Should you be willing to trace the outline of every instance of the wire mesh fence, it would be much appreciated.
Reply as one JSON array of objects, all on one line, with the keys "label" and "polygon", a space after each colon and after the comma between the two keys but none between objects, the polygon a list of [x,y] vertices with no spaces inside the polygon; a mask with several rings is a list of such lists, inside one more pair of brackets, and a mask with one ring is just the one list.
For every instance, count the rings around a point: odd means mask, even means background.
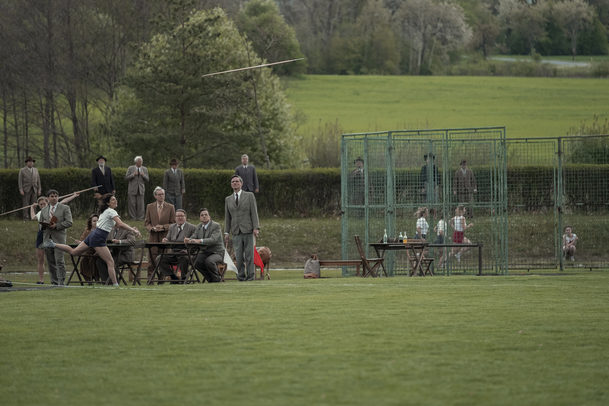
[{"label": "wire mesh fence", "polygon": [[[462,241],[456,232],[463,230],[464,242],[483,243],[483,274],[507,274],[508,267],[513,271],[536,269],[588,269],[609,268],[609,136],[588,136],[517,139],[506,139],[504,128],[407,131],[343,135],[342,143],[342,254],[344,259],[357,257],[352,235],[360,235],[365,243],[380,241],[385,231],[391,239],[401,234],[410,237],[424,237],[428,242],[449,244]],[[478,256],[474,250],[446,247],[430,249],[428,255],[434,258],[435,274],[478,274]],[[387,253],[386,266],[392,275],[408,274],[409,264],[403,252]],[[343,269],[344,275],[351,275],[355,270]],[[376,255],[368,247],[366,255]]]}]

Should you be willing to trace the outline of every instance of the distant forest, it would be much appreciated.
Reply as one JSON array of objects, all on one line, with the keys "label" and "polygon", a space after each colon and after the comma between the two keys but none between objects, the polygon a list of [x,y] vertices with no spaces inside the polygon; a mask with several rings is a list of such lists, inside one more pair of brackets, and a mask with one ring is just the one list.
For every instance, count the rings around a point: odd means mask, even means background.
[{"label": "distant forest", "polygon": [[[5,168],[21,167],[26,156],[37,155],[39,167],[89,167],[99,151],[109,156],[114,165],[127,165],[133,158],[133,150],[145,155],[149,166],[164,166],[172,158],[178,158],[183,166],[206,168],[233,168],[242,151],[248,151],[256,162],[265,162],[267,167],[288,167],[299,160],[292,134],[298,118],[285,99],[278,77],[297,77],[303,74],[418,75],[450,73],[449,68],[462,62],[464,55],[475,61],[497,54],[542,55],[603,55],[608,53],[609,0],[522,1],[516,0],[189,0],[0,0],[0,99],[3,142],[0,165]],[[200,76],[227,69],[294,58],[307,58],[302,62],[204,80]]]}]

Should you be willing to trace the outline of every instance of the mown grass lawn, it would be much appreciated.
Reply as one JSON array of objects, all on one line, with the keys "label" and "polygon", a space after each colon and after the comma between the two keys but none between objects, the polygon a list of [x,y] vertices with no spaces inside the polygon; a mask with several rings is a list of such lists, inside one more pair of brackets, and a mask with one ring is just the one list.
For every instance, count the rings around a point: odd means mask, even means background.
[{"label": "mown grass lawn", "polygon": [[565,135],[571,126],[576,126],[585,118],[589,123],[595,113],[601,116],[601,123],[609,114],[609,82],[605,79],[583,79],[495,77],[385,76],[335,76],[307,75],[304,80],[291,81],[287,90],[287,95],[294,108],[302,110],[307,116],[308,127],[316,127],[320,123],[339,121],[345,132],[358,132],[406,129],[506,126],[508,137],[552,137]]},{"label": "mown grass lawn", "polygon": [[609,400],[609,323],[609,274],[599,272],[557,277],[462,277],[355,279],[334,278],[311,281],[302,281],[300,272],[283,271],[277,279],[263,282],[186,286],[167,285],[144,288],[64,288],[34,291],[0,292],[2,308],[0,381],[3,405],[54,405],[112,404],[131,405],[323,405],[337,404],[352,405],[391,404],[605,405]]}]

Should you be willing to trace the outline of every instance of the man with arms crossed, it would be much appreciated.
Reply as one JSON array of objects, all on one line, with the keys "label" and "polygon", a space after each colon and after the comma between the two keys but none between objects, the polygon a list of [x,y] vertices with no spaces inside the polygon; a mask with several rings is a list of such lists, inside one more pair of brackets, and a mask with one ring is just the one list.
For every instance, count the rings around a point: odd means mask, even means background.
[{"label": "man with arms crossed", "polygon": [[[34,166],[35,161],[30,155],[25,159],[26,166],[19,171],[18,180],[19,191],[22,196],[22,201],[24,207],[36,203],[37,197],[41,195],[41,184],[38,171]],[[23,220],[29,220],[29,208],[23,208]]]},{"label": "man with arms crossed", "polygon": [[[259,221],[257,211],[256,199],[253,193],[242,190],[243,181],[238,175],[234,175],[231,179],[232,194],[226,197],[225,202],[225,244],[228,244],[229,233],[232,233],[236,259],[236,264],[238,272],[238,280],[243,281],[249,281],[254,280],[255,273],[254,258],[254,252],[255,238],[259,233]],[[247,263],[247,275],[246,270],[245,263]]]},{"label": "man with arms crossed", "polygon": [[[183,242],[194,232],[195,226],[187,221],[187,213],[182,209],[177,209],[175,215],[176,223],[170,224],[166,237],[162,239],[162,242]],[[157,257],[157,261],[161,260],[159,266],[164,278],[168,276],[172,279],[172,284],[178,283],[179,279],[170,266],[178,265],[181,270],[182,279],[185,279],[187,274],[189,262],[188,255],[164,255]],[[180,253],[180,250],[172,250],[172,252]],[[184,254],[187,252],[182,249]]]},{"label": "man with arms crossed", "polygon": [[[71,211],[69,206],[59,203],[59,193],[52,189],[47,192],[48,206],[41,210],[40,221],[44,230],[43,239],[43,244],[49,240],[61,244],[66,244],[67,229],[73,226]],[[53,285],[65,285],[66,270],[65,266],[64,251],[57,248],[49,248],[45,250],[45,254],[49,267],[50,278]],[[56,222],[50,222],[56,216]]]},{"label": "man with arms crossed", "polygon": [[201,222],[195,229],[189,239],[183,240],[188,243],[195,243],[204,245],[197,256],[195,267],[204,277],[208,283],[220,282],[221,278],[217,266],[217,262],[223,262],[224,258],[225,249],[222,237],[222,232],[220,224],[211,220],[209,212],[206,208],[202,208],[199,213],[199,217]]},{"label": "man with arms crossed", "polygon": [[166,192],[166,197],[167,201],[175,206],[176,210],[183,208],[183,196],[185,193],[185,188],[184,175],[182,170],[178,168],[178,163],[175,158],[170,161],[171,168],[165,171],[163,182],[163,188]]}]

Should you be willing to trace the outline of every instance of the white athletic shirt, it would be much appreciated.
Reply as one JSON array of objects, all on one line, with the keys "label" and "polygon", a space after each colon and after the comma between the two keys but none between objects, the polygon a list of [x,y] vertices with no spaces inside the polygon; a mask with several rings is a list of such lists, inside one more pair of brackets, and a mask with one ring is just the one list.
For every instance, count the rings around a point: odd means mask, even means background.
[{"label": "white athletic shirt", "polygon": [[[456,215],[454,225],[455,223],[455,230],[460,232],[465,230],[462,228],[462,223],[461,219],[463,219],[464,223],[465,223],[465,218],[462,216],[457,216]],[[463,224],[463,226],[467,226],[465,225],[467,224]]]},{"label": "white athletic shirt", "polygon": [[115,224],[114,217],[118,216],[118,213],[114,209],[108,208],[100,215],[97,224],[97,228],[104,231],[110,232]]},{"label": "white athletic shirt", "polygon": [[439,235],[441,231],[445,233],[446,231],[446,222],[442,219],[438,221],[437,226],[437,234]]},{"label": "white athletic shirt", "polygon": [[420,217],[417,221],[416,227],[421,229],[421,233],[420,231],[421,236],[424,235],[426,235],[429,227],[427,222],[424,217]]},{"label": "white athletic shirt", "polygon": [[567,244],[573,242],[577,237],[578,236],[574,233],[573,232],[572,237],[569,237],[569,236],[565,234],[564,237]]}]

